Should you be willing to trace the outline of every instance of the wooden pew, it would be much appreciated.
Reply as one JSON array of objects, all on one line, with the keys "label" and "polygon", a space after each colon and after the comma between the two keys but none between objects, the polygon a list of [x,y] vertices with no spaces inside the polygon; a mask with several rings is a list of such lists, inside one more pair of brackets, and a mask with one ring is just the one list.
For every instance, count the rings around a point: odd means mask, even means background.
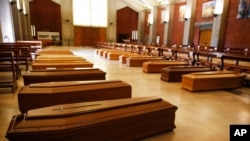
[{"label": "wooden pew", "polygon": [[[250,55],[243,55],[235,54],[231,54],[225,53],[227,54],[222,54],[221,59],[221,70],[223,70],[225,68],[229,68],[238,69],[244,72],[250,71],[250,66],[249,68],[250,64],[249,62],[250,60]],[[233,63],[225,63],[226,58],[227,59],[229,59],[234,61],[234,65]],[[246,63],[243,65],[241,65],[244,63],[239,61],[243,61]],[[241,64],[239,63],[243,63]]]},{"label": "wooden pew", "polygon": [[182,76],[182,80],[181,84],[182,88],[186,89],[190,91],[201,91],[212,90],[229,89],[238,88],[242,86],[245,78],[246,76],[246,74],[237,72],[229,71],[215,71],[211,72],[204,72],[194,73],[183,75]]},{"label": "wooden pew", "polygon": [[73,69],[68,68],[66,69],[56,69],[38,70],[32,70],[29,72],[25,74],[23,74],[23,79],[24,85],[28,85],[34,83],[50,82],[65,81],[75,81],[94,80],[105,80],[106,73],[103,71],[97,68],[71,68]]},{"label": "wooden pew", "polygon": [[39,108],[49,106],[60,104],[65,104],[69,103],[82,102],[102,100],[129,98],[131,97],[132,90],[131,85],[125,82],[118,80],[96,80],[94,81],[67,81],[55,82],[41,83],[31,84],[23,87],[18,94],[18,100],[19,108],[21,112],[25,112],[31,109]]},{"label": "wooden pew", "polygon": [[4,48],[16,50],[17,49],[21,51],[21,54],[19,56],[19,63],[23,65],[25,65],[26,70],[27,72],[29,68],[29,64],[32,60],[33,59],[32,56],[33,51],[31,50],[31,46],[25,44],[9,43],[0,43],[0,48],[4,49]]},{"label": "wooden pew", "polygon": [[173,53],[174,51],[175,60],[190,61],[194,60],[193,59],[192,56],[193,58],[192,52],[193,54],[193,49],[190,47],[186,45],[185,46],[181,46],[176,48],[172,48]]},{"label": "wooden pew", "polygon": [[59,105],[38,109],[31,110],[26,113],[20,114],[13,116],[8,128],[6,136],[9,141],[63,141],[80,141],[84,140],[89,141],[130,141],[139,140],[146,137],[159,134],[170,131],[176,128],[175,123],[175,114],[177,107],[160,98],[154,97],[141,97],[139,98],[112,100],[89,102]]},{"label": "wooden pew", "polygon": [[14,47],[17,48],[21,50],[21,55],[19,57],[20,64],[25,65],[25,70],[28,71],[29,70],[29,66],[33,59],[31,55],[32,54],[32,50],[31,52],[30,47],[23,47],[18,46]]},{"label": "wooden pew", "polygon": [[212,67],[217,67],[219,66],[221,61],[220,62],[220,58],[221,52],[213,51],[201,50],[197,50],[195,51],[194,52],[194,63],[192,64],[200,65],[204,65]]},{"label": "wooden pew", "polygon": [[[0,52],[13,52],[14,56],[14,62],[15,68],[16,74],[15,72],[16,76],[15,75],[16,79],[20,78],[21,74],[22,76],[21,69],[20,65],[21,65],[19,61],[19,58],[21,54],[21,50],[17,48],[8,48],[2,47],[4,48],[0,48]],[[11,63],[10,59],[11,61],[10,57],[3,57],[2,56],[1,61],[10,61]]]},{"label": "wooden pew", "polygon": [[17,40],[16,43],[21,44],[29,44],[31,47],[32,48],[37,51],[38,51],[42,50],[43,46],[42,45],[42,41],[38,40]]},{"label": "wooden pew", "polygon": [[142,68],[143,72],[150,73],[161,73],[161,70],[166,67],[173,66],[180,66],[187,65],[185,66],[189,65],[188,63],[184,61],[180,61],[174,60],[175,61],[163,60],[158,61],[160,60],[156,61],[150,61],[144,62]]},{"label": "wooden pew", "polygon": [[16,68],[17,70],[16,65],[14,59],[14,53],[12,52],[0,52],[0,71],[3,72],[3,71],[6,72],[6,71],[11,72],[11,73],[10,77],[9,75],[5,75],[1,74],[0,77],[0,87],[3,88],[8,87],[12,88],[12,92],[13,94],[16,90],[18,86],[16,79],[17,78],[16,75],[17,75],[16,72]]},{"label": "wooden pew", "polygon": [[216,70],[217,69],[206,66],[168,66],[170,67],[163,68],[161,71],[161,80],[163,80],[167,82],[181,82],[182,80],[182,75],[192,73],[199,72],[216,71]]},{"label": "wooden pew", "polygon": [[246,48],[224,48],[223,52],[226,53],[231,54],[246,55],[250,55],[250,49]]}]

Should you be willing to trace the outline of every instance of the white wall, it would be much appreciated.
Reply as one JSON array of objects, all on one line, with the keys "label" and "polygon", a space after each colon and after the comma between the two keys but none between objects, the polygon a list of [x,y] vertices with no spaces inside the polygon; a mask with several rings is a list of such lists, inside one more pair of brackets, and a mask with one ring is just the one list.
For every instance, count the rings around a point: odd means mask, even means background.
[{"label": "white wall", "polygon": [[15,42],[14,26],[13,24],[12,13],[11,6],[8,0],[0,0],[0,20],[1,30],[0,30],[2,33],[2,41],[5,42]]}]

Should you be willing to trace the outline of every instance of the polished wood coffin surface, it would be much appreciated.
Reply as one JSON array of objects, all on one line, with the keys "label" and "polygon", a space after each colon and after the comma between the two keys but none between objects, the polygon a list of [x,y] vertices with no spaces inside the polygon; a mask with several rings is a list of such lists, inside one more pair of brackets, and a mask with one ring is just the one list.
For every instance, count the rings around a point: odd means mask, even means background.
[{"label": "polished wood coffin surface", "polygon": [[126,58],[126,65],[130,67],[142,67],[143,63],[147,61],[156,60],[161,60],[164,58],[158,57],[146,56],[140,57],[142,56],[134,56]]},{"label": "polished wood coffin surface", "polygon": [[144,62],[142,68],[143,66],[143,72],[152,73],[160,73],[163,67],[164,68],[170,66],[175,66],[190,65],[186,62],[184,61],[176,61],[162,60],[158,61],[160,60],[156,61],[150,61]]},{"label": "polished wood coffin surface", "polygon": [[134,57],[132,56],[137,57],[147,57],[147,56],[139,54],[128,52],[130,53],[126,53],[125,55],[125,53],[119,56],[119,62],[123,64],[126,64],[126,59],[130,57]]},{"label": "polished wood coffin surface", "polygon": [[106,72],[103,71],[97,68],[71,68],[73,69],[67,68],[69,69],[52,69],[36,70],[32,70],[29,72],[25,74],[23,74],[23,77],[24,85],[26,85],[34,83],[48,82],[67,81],[75,81],[94,80],[105,80]]},{"label": "polished wood coffin surface", "polygon": [[128,83],[118,80],[96,80],[94,81],[71,81],[59,82],[41,83],[31,84],[23,87],[18,94],[18,104],[20,112],[25,112],[31,109],[39,108],[49,106],[60,104],[91,101],[104,100],[116,99],[125,98],[130,98],[132,94],[132,87]]},{"label": "polished wood coffin surface", "polygon": [[31,65],[33,70],[41,69],[54,68],[79,68],[83,67],[84,68],[89,67],[93,67],[93,64],[91,62],[85,61],[71,61],[71,62],[55,63],[39,63],[35,62],[31,64],[33,65]]},{"label": "polished wood coffin surface", "polygon": [[124,99],[114,100],[100,101],[60,105],[38,109],[31,110],[24,114],[13,116],[7,132],[6,137],[11,141],[78,141],[129,141],[136,140],[153,135],[171,131],[175,128],[175,114],[177,107],[157,97],[141,97],[139,98]]},{"label": "polished wood coffin surface", "polygon": [[182,88],[186,89],[190,91],[202,91],[209,90],[226,89],[230,89],[237,88],[241,87],[243,83],[246,76],[246,74],[244,73],[235,72],[231,71],[214,71],[212,72],[204,72],[194,73],[182,75],[182,82],[181,84]]},{"label": "polished wood coffin surface", "polygon": [[56,54],[63,55],[74,55],[72,51],[67,49],[43,49],[42,51],[37,54],[42,55],[52,55],[50,54],[54,55],[58,55]]},{"label": "polished wood coffin surface", "polygon": [[215,71],[216,69],[206,66],[168,66],[170,67],[163,68],[161,71],[161,78],[160,76],[161,80],[163,80],[169,82],[181,82],[182,80],[182,75],[196,72],[200,72]]},{"label": "polished wood coffin surface", "polygon": [[53,54],[48,54],[50,55],[45,55],[37,56],[35,60],[36,62],[37,58],[39,60],[46,59],[57,60],[61,59],[59,60],[81,60],[85,58],[79,56],[73,55],[65,55],[55,54],[57,55]]},{"label": "polished wood coffin surface", "polygon": [[40,63],[57,63],[64,62],[68,63],[66,62],[79,61],[85,61],[87,60],[81,57],[71,57],[73,58],[70,57],[66,58],[68,57],[62,58],[50,57],[52,58],[39,58],[41,59],[37,58],[33,61]]}]

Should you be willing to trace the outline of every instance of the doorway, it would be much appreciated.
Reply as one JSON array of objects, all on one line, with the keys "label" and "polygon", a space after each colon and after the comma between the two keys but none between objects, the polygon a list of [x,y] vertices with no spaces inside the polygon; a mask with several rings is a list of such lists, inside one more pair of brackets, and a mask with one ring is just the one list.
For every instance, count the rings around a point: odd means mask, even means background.
[{"label": "doorway", "polygon": [[199,43],[200,46],[210,46],[211,39],[212,31],[211,29],[203,29],[205,30],[200,30]]}]

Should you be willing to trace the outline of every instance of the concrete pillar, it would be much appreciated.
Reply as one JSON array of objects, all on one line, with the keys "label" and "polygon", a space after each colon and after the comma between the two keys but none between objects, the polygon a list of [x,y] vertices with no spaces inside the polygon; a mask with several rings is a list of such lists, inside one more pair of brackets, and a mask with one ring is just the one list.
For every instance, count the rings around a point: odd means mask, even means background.
[{"label": "concrete pillar", "polygon": [[224,46],[225,34],[226,27],[226,23],[228,12],[229,1],[225,1],[225,0],[224,1],[223,11],[222,14],[218,15],[214,18],[213,25],[211,42],[211,46],[217,47],[219,51],[223,51]]},{"label": "concrete pillar", "polygon": [[142,12],[139,12],[138,21],[138,37],[137,42],[140,43],[144,41],[143,34],[144,36],[144,27],[143,29],[144,25],[144,23],[145,19],[144,21],[145,15],[144,11],[140,11]]},{"label": "concrete pillar", "polygon": [[156,27],[157,23],[156,25],[157,21],[157,7],[153,7],[155,8],[151,9],[151,13],[153,16],[153,21],[152,25],[150,25],[149,37],[148,42],[149,43],[155,43],[156,41]]},{"label": "concrete pillar", "polygon": [[171,1],[169,5],[168,4],[166,8],[169,12],[169,22],[166,23],[164,29],[164,38],[163,43],[166,44],[170,44],[170,40],[172,37],[173,20],[174,16],[174,1]]},{"label": "concrete pillar", "polygon": [[193,42],[194,29],[195,15],[196,10],[197,0],[187,0],[187,7],[190,7],[191,9],[191,17],[185,21],[184,26],[183,44],[187,45],[188,44]]}]

